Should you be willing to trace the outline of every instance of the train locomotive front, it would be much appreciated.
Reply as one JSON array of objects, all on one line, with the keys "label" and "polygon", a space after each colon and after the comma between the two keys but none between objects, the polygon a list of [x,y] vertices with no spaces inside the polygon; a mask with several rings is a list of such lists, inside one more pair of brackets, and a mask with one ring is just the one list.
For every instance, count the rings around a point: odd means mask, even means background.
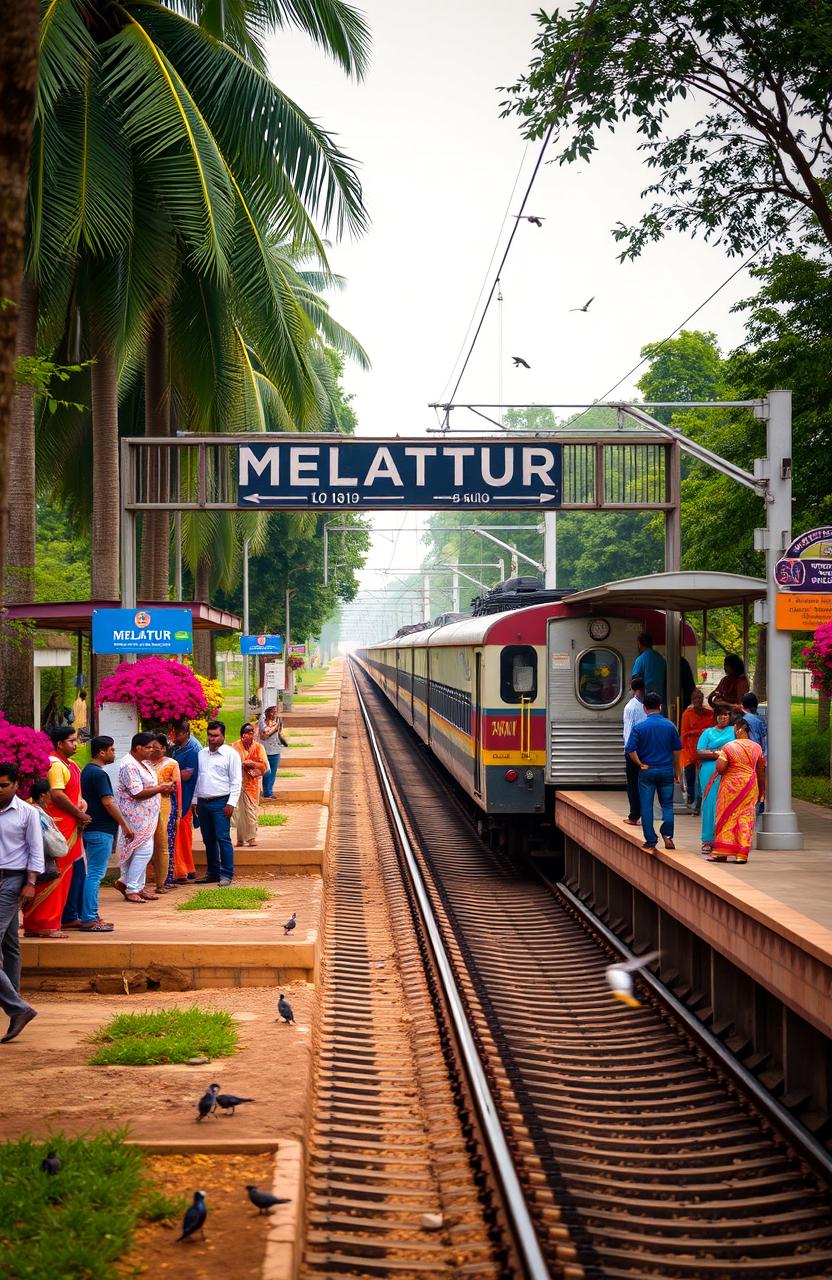
[{"label": "train locomotive front", "polygon": [[[622,717],[640,632],[649,632],[659,653],[665,648],[665,614],[652,609],[617,607],[600,614],[582,606],[570,607],[566,599],[419,629],[357,653],[357,660],[480,810],[496,820],[517,816],[551,816],[551,794],[558,788],[625,787]],[[695,634],[686,626],[682,652],[692,665],[696,662]]]}]

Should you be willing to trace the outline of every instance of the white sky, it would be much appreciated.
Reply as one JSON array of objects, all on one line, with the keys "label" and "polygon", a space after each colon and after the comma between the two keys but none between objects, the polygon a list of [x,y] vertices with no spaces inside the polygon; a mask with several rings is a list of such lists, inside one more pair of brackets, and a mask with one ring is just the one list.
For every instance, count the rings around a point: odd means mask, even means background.
[{"label": "white sky", "polygon": [[[525,145],[515,119],[500,119],[498,85],[511,83],[527,67],[536,25],[526,0],[364,0],[374,44],[370,73],[363,83],[350,82],[310,41],[291,31],[274,40],[272,70],[277,83],[338,138],[341,148],[359,161],[372,227],[362,239],[333,246],[330,263],[349,280],[347,291],[332,300],[333,312],[366,346],[373,366],[368,374],[349,366],[344,382],[353,394],[362,435],[420,434],[436,422],[428,403],[443,398],[495,245],[518,169],[523,167],[511,209],[518,209],[540,145]],[[591,165],[542,166],[526,211],[546,218],[543,229],[522,225],[502,278],[504,358],[500,367],[498,308],[493,304],[457,398],[477,402],[498,400],[501,383],[504,401],[584,402],[600,396],[637,362],[641,345],[664,337],[738,265],[717,248],[674,235],[648,250],[637,263],[618,264],[610,228],[619,220],[634,220],[641,206],[638,193],[649,181],[630,130],[608,137]],[[730,314],[731,304],[751,291],[744,272],[693,320],[691,327],[714,329],[726,351],[742,337],[741,318]],[[407,569],[419,564],[418,516],[412,515],[396,545],[394,563]],[[378,536],[361,579],[370,587],[382,584],[376,570],[391,563],[392,542]],[[401,525],[404,517],[391,513],[377,516],[377,526]],[[515,353],[530,362],[530,371],[511,367]],[[588,314],[568,313],[595,294]]]}]

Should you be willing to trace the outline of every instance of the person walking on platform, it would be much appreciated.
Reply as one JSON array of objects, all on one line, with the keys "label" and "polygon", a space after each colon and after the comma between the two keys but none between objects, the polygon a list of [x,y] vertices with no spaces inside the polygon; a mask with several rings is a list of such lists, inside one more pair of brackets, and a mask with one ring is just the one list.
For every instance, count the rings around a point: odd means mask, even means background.
[{"label": "person walking on platform", "polygon": [[734,738],[734,730],[730,723],[730,709],[725,704],[715,707],[715,725],[704,730],[697,744],[697,758],[700,764],[699,781],[702,798],[701,814],[702,818],[701,841],[701,851],[704,857],[711,856],[719,782],[718,776],[714,778],[716,761],[722,747]]},{"label": "person walking on platform", "polygon": [[666,662],[663,656],[655,651],[653,638],[648,632],[641,632],[637,639],[639,652],[634,664],[632,672],[633,677],[640,676],[645,682],[645,693],[658,693],[663,706],[666,702]]},{"label": "person walking on platform", "polygon": [[627,825],[638,826],[641,820],[641,812],[638,786],[640,771],[637,765],[631,758],[626,749],[633,727],[645,718],[646,714],[643,703],[645,691],[644,680],[638,676],[632,678],[630,684],[633,696],[625,706],[623,716],[623,734],[626,781],[629,810],[628,815],[624,820]]},{"label": "person walking on platform", "polygon": [[719,704],[727,704],[731,711],[742,713],[742,698],[750,689],[750,685],[742,658],[738,655],[729,653],[724,657],[724,675],[716,687],[708,696],[708,702],[714,710]]},{"label": "person walking on platform", "polygon": [[191,732],[190,725],[187,719],[175,722],[172,729],[173,757],[179,767],[181,783],[181,812],[177,828],[174,849],[174,881],[181,884],[196,878],[193,856],[193,835],[194,795],[197,782],[200,742]]},{"label": "person walking on platform", "polygon": [[234,874],[234,850],[230,835],[230,821],[239,800],[242,784],[242,768],[239,754],[231,747],[225,744],[225,724],[217,720],[208,722],[207,733],[208,746],[200,751],[196,791],[197,811],[206,851],[207,874],[196,883],[217,883],[222,887],[230,885]]},{"label": "person walking on platform", "polygon": [[19,995],[20,977],[19,912],[37,893],[37,878],[44,870],[43,842],[38,810],[18,797],[19,773],[16,763],[0,762],[0,1006],[10,1019],[8,1030],[2,1038],[3,1042],[13,1040],[36,1015],[35,1010]]},{"label": "person walking on platform", "polygon": [[645,718],[634,726],[627,743],[627,752],[640,770],[639,787],[642,826],[644,837],[643,849],[655,854],[657,842],[653,816],[654,798],[658,794],[662,815],[660,831],[666,849],[674,849],[674,820],[673,805],[674,783],[681,780],[680,766],[681,740],[674,724],[662,715],[662,695],[655,691],[646,693],[644,698]]},{"label": "person walking on platform", "polygon": [[720,750],[715,765],[715,775],[709,785],[713,787],[717,777],[720,777],[712,851],[707,860],[714,862],[732,861],[742,865],[748,861],[754,830],[758,800],[763,800],[765,795],[765,768],[762,747],[750,738],[750,727],[746,719],[741,716],[733,725],[735,739],[727,742]]},{"label": "person walking on platform", "polygon": [[258,740],[264,748],[268,762],[268,771],[263,778],[263,796],[268,799],[272,797],[274,784],[278,772],[282,747],[287,745],[283,733],[283,721],[275,704],[265,709],[259,720],[258,733]]},{"label": "person walking on platform", "polygon": [[681,762],[684,773],[687,805],[696,815],[701,811],[701,793],[698,787],[698,772],[697,745],[704,730],[712,726],[714,722],[713,710],[705,706],[704,692],[699,688],[694,688],[691,698],[691,705],[684,710],[681,723],[680,734],[682,741],[682,749]]},{"label": "person walking on platform", "polygon": [[255,741],[255,728],[250,722],[241,727],[240,738],[234,745],[234,749],[240,757],[242,770],[242,788],[236,816],[237,832],[237,848],[246,845],[253,848],[256,844],[258,831],[259,800],[261,781],[268,772],[269,764],[265,750],[260,742]]}]

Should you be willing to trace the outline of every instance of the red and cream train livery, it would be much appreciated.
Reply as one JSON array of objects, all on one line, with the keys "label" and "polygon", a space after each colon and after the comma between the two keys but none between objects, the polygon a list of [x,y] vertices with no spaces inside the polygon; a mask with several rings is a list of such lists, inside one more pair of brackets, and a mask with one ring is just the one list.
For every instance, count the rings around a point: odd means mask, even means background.
[{"label": "red and cream train livery", "polygon": [[[590,612],[585,605],[570,607],[567,599],[464,620],[403,635],[356,653],[357,660],[473,800],[487,814],[496,816],[544,814],[547,788],[625,786],[622,717],[640,632],[649,631],[659,652],[665,647],[665,614],[645,608],[612,608],[603,614]],[[694,632],[686,626],[683,639],[685,655],[695,670],[696,653]]]}]

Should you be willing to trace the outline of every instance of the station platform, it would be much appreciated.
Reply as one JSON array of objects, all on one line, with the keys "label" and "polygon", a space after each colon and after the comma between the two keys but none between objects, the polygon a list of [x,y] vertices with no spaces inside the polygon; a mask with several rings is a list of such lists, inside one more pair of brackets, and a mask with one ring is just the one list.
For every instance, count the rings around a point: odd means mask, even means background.
[{"label": "station platform", "polygon": [[[299,802],[284,806],[279,794],[273,806],[263,805],[261,812],[283,811],[287,821],[282,826],[259,827],[257,847],[235,848],[235,869],[238,875],[248,877],[271,873],[278,875],[298,875],[320,873],[324,858],[329,822],[329,807],[324,804]],[[204,844],[199,829],[194,829],[193,849],[195,866],[201,874],[206,865]]]},{"label": "station platform", "polygon": [[[717,1005],[719,991],[732,984],[714,977],[721,958],[770,993],[787,1010],[797,1014],[824,1036],[832,1038],[832,810],[796,801],[806,847],[800,852],[753,851],[747,865],[708,863],[700,854],[700,819],[677,814],[674,851],[659,850],[652,856],[642,849],[642,830],[623,823],[628,803],[624,792],[573,792],[558,793],[554,820],[566,837],[565,883],[596,910],[619,936],[633,940],[637,950],[660,949],[665,964],[688,988],[704,990],[709,1010]],[[732,1019],[743,999],[755,1005],[751,990],[732,999]],[[697,940],[711,950],[706,953],[696,946]]]}]

